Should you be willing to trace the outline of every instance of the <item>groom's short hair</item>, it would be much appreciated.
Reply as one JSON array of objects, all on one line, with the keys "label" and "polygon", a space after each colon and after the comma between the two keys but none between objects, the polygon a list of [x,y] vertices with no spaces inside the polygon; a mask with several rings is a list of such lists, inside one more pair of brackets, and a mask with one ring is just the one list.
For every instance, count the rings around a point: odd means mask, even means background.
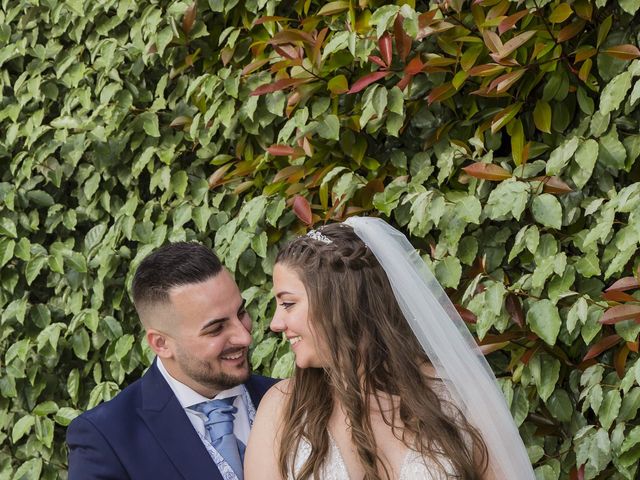
[{"label": "groom's short hair", "polygon": [[159,303],[166,303],[170,301],[169,292],[171,288],[191,284],[203,282],[217,275],[223,268],[221,262],[211,249],[201,244],[193,242],[177,242],[162,247],[145,257],[136,270],[132,284],[132,296],[134,304],[139,314],[141,309]]}]

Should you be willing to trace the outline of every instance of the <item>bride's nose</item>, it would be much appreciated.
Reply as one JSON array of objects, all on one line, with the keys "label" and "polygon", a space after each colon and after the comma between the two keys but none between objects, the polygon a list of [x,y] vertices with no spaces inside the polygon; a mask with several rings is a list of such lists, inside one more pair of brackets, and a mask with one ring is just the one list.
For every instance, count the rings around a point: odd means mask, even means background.
[{"label": "bride's nose", "polygon": [[281,320],[280,316],[277,311],[270,323],[270,329],[275,332],[283,332],[286,328],[285,322]]}]

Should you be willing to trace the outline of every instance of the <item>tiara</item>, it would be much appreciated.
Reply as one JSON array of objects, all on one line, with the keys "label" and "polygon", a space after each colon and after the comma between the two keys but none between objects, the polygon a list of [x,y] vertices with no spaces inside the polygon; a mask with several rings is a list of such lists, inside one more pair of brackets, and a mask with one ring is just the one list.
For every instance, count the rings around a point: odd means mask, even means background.
[{"label": "tiara", "polygon": [[330,244],[333,243],[332,240],[320,232],[314,229],[311,229],[306,235],[306,236],[318,241],[322,242],[326,244]]}]

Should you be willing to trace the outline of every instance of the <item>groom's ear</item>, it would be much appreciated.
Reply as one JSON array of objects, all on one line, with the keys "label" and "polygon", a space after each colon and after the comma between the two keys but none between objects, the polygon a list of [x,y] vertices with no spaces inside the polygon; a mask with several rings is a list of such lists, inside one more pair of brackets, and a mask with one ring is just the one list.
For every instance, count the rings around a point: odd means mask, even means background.
[{"label": "groom's ear", "polygon": [[156,355],[162,358],[170,358],[173,356],[173,352],[169,347],[169,342],[165,334],[155,329],[149,328],[146,332],[146,338],[149,345]]}]

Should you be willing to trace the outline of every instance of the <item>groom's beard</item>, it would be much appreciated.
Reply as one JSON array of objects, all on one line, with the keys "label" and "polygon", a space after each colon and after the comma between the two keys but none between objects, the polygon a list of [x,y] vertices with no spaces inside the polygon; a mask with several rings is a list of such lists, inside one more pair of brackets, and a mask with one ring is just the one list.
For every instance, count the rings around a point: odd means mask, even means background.
[{"label": "groom's beard", "polygon": [[211,361],[206,361],[195,357],[180,348],[175,351],[176,357],[176,361],[185,374],[190,378],[200,384],[214,390],[219,391],[230,389],[247,381],[250,376],[250,372],[248,356],[248,348],[246,351],[243,367],[237,370],[233,373],[224,371],[223,360],[217,358]]}]

